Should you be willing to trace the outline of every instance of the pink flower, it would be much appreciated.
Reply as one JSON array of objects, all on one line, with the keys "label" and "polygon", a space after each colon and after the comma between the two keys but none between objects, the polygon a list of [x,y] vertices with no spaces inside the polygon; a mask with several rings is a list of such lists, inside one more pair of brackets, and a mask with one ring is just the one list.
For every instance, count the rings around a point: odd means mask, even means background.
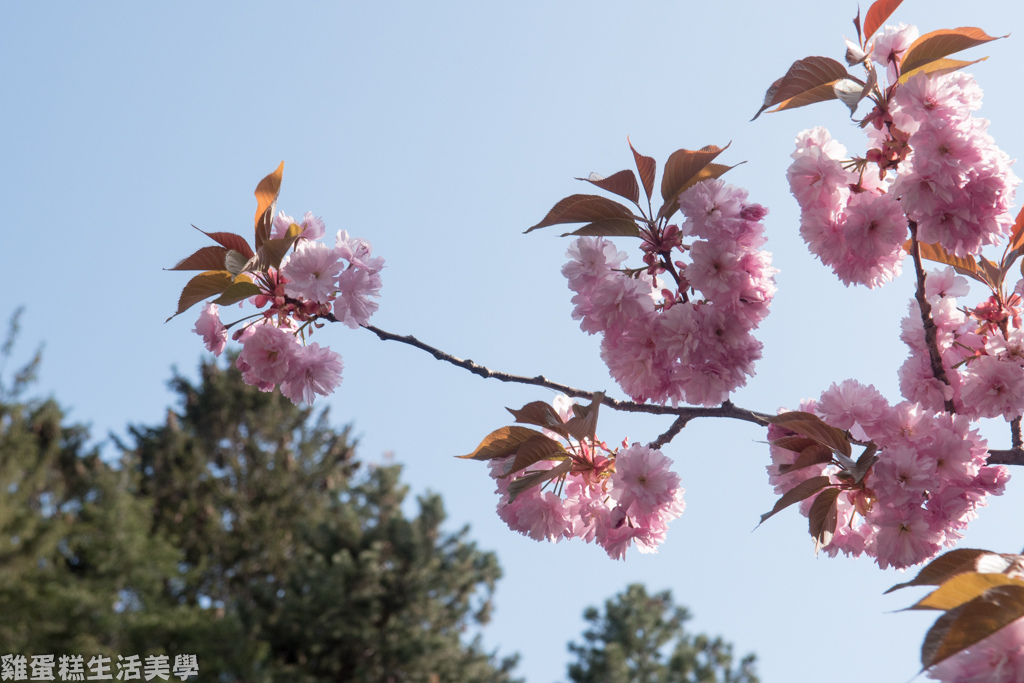
[{"label": "pink flower", "polygon": [[[302,231],[298,237],[299,239],[310,240],[317,240],[324,236],[325,232],[325,225],[321,218],[313,216],[311,212],[306,212],[300,225]],[[283,238],[286,234],[291,225],[297,223],[291,216],[287,216],[282,210],[274,220],[271,235],[272,239]]]},{"label": "pink flower", "polygon": [[219,309],[218,304],[208,303],[201,313],[192,331],[203,337],[206,348],[217,356],[221,354],[226,345],[228,333],[225,327],[219,319]]},{"label": "pink flower", "polygon": [[676,518],[683,510],[679,476],[670,470],[672,461],[658,450],[653,450],[639,444],[633,444],[630,448],[618,454],[615,459],[616,472],[610,477],[611,497],[632,516],[650,516]]},{"label": "pink flower", "polygon": [[379,297],[379,292],[381,285],[381,279],[378,273],[360,268],[350,267],[342,272],[338,278],[337,285],[338,295],[334,302],[333,312],[337,320],[343,323],[352,329],[356,329],[361,325],[366,325],[373,314],[378,308],[380,304],[370,299]]},{"label": "pink flower", "polygon": [[328,397],[340,383],[343,364],[340,355],[326,347],[322,348],[315,342],[304,347],[300,347],[290,365],[288,375],[281,383],[281,392],[295,404],[312,405],[316,393]]},{"label": "pink flower", "polygon": [[262,391],[272,391],[274,387],[288,376],[290,364],[296,356],[299,347],[295,336],[269,323],[265,323],[252,326],[252,332],[244,339],[243,348],[238,357],[236,364],[241,372],[246,383],[257,387]]},{"label": "pink flower", "polygon": [[335,280],[342,271],[343,266],[336,252],[321,242],[304,241],[281,263],[281,274],[286,278],[285,291],[288,295],[297,299],[315,301],[319,303],[327,303],[335,290]]}]

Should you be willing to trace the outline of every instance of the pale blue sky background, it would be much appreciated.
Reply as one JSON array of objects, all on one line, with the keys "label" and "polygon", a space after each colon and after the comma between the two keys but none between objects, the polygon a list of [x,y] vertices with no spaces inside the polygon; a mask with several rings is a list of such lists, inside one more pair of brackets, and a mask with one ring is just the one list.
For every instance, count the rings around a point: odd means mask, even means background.
[{"label": "pale blue sky background", "polygon": [[[0,194],[9,217],[0,237],[0,264],[8,282],[0,318],[24,304],[23,358],[39,341],[47,344],[39,391],[56,397],[100,439],[128,424],[160,422],[170,398],[165,386],[172,366],[192,375],[203,350],[190,313],[165,325],[188,275],[161,271],[208,242],[188,225],[251,234],[255,182],[286,160],[280,208],[297,216],[308,210],[323,217],[331,234],[340,228],[370,240],[387,262],[378,324],[492,367],[621,395],[597,355],[598,339],[579,332],[560,270],[568,242],[553,229],[522,236],[560,197],[586,190],[574,177],[632,167],[627,134],[639,151],[664,161],[674,149],[732,142],[722,162],[749,161],[725,176],[772,210],[766,222],[780,290],[759,335],[766,348],[755,378],[733,398],[738,405],[769,412],[818,394],[832,382],[855,376],[898,401],[896,370],[907,352],[896,336],[913,284],[907,276],[879,291],[844,288],[808,254],[797,234],[798,212],[784,178],[795,133],[820,123],[855,151],[863,140],[838,102],[749,121],[768,86],[797,58],[819,54],[841,59],[856,7],[853,2],[721,0],[716,2],[150,3],[0,3],[0,86],[4,96],[0,142]],[[688,508],[659,554],[611,562],[598,547],[577,543],[539,544],[512,533],[495,517],[491,484],[482,465],[453,460],[510,418],[503,408],[553,396],[550,392],[486,381],[366,332],[334,326],[317,335],[345,357],[345,382],[326,405],[336,423],[353,422],[367,462],[393,452],[414,492],[440,491],[455,529],[468,522],[481,547],[496,550],[505,570],[486,644],[522,654],[520,673],[533,683],[564,680],[568,640],[580,637],[583,611],[637,580],[672,593],[696,615],[690,627],[728,637],[740,652],[757,651],[763,681],[907,681],[917,672],[918,650],[931,615],[894,613],[919,595],[880,595],[907,575],[881,571],[869,560],[814,558],[804,519],[793,510],[750,532],[774,499],[765,475],[765,432],[743,422],[693,422],[666,450],[685,482]],[[1000,146],[1016,159],[1024,152],[1019,75],[1024,49],[1017,35],[964,54],[992,58],[972,69],[986,92],[983,111]],[[973,25],[1000,35],[1024,30],[1024,10],[1018,0],[975,3],[908,0],[893,18],[931,29]],[[965,545],[1012,552],[1023,546],[1021,486],[1015,479],[973,526]],[[653,439],[671,420],[615,414],[604,410],[600,432],[610,442]],[[1000,421],[987,430],[994,447],[1008,447],[1008,429]]]}]

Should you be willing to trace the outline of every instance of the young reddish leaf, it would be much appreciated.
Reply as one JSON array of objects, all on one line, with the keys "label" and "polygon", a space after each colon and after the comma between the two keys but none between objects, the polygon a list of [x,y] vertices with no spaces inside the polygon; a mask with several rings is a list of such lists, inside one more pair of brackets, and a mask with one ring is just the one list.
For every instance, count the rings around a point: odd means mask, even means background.
[{"label": "young reddish leaf", "polygon": [[604,177],[592,172],[588,178],[577,178],[577,180],[584,180],[604,190],[619,195],[637,204],[639,197],[639,188],[636,177],[633,171],[627,169],[616,173],[608,177]]},{"label": "young reddish leaf", "polygon": [[249,258],[253,258],[254,252],[243,237],[234,233],[226,232],[219,232],[209,233],[204,231],[193,225],[193,227],[209,237],[222,246],[228,249],[237,251]]},{"label": "young reddish leaf", "polygon": [[225,269],[225,259],[229,249],[219,246],[207,246],[198,250],[188,257],[180,261],[173,267],[166,270],[199,270],[204,271]]},{"label": "young reddish leaf", "polygon": [[654,181],[656,173],[656,162],[653,158],[639,154],[633,147],[628,138],[627,141],[633,154],[636,166],[648,200],[651,200],[654,185]]},{"label": "young reddish leaf", "polygon": [[474,451],[469,454],[457,457],[462,459],[487,460],[510,455],[516,452],[521,445],[534,436],[540,434],[535,430],[514,426],[507,426],[494,431],[487,435]]},{"label": "young reddish leaf", "polygon": [[591,403],[586,405],[578,404],[573,404],[573,416],[565,424],[566,431],[574,437],[581,440],[586,439],[596,442],[596,431],[599,409],[604,396],[603,392],[594,392]]},{"label": "young reddish leaf", "polygon": [[533,487],[566,474],[570,471],[572,464],[571,459],[566,459],[553,468],[547,470],[530,473],[516,479],[509,484],[508,490],[510,498],[509,503],[514,502],[518,495],[527,490]]},{"label": "young reddish leaf", "polygon": [[[952,266],[956,272],[991,286],[984,276],[982,270],[972,256],[960,257],[949,254],[939,243],[929,244],[919,242],[918,245],[921,258]],[[909,239],[903,246],[905,251],[910,252],[912,243]]]},{"label": "young reddish leaf", "polygon": [[831,449],[809,439],[811,445],[801,451],[797,459],[792,464],[779,466],[779,473],[784,474],[811,466],[831,462],[833,457],[833,453]]},{"label": "young reddish leaf", "polygon": [[759,525],[782,510],[791,505],[801,501],[820,491],[831,483],[829,476],[818,476],[806,480],[798,484],[792,489],[786,492],[776,503],[772,510],[761,515],[761,520]]},{"label": "young reddish leaf", "polygon": [[853,23],[856,29],[859,44],[862,46],[865,44],[865,38],[862,32],[862,27],[859,4],[857,14],[853,21]]},{"label": "young reddish leaf", "polygon": [[931,628],[925,638],[921,652],[922,668],[926,669],[939,663],[991,635],[1024,615],[1024,582],[1016,585],[999,586],[991,589],[981,596],[942,615]]},{"label": "young reddish leaf", "polygon": [[1011,234],[1010,243],[1010,250],[1017,250],[1024,246],[1024,207],[1022,207],[1016,218]]},{"label": "young reddish leaf", "polygon": [[251,278],[244,274],[236,275],[234,282],[213,302],[219,305],[230,305],[244,300],[257,295],[261,292],[260,288],[252,282]]},{"label": "young reddish leaf", "polygon": [[900,4],[903,0],[876,0],[871,6],[864,17],[863,28],[863,35],[865,44],[879,28],[883,26],[886,21]]},{"label": "young reddish leaf", "polygon": [[[885,592],[887,594],[902,588],[913,586],[928,585],[938,586],[953,577],[961,573],[978,571],[983,563],[993,569],[993,564],[988,558],[1003,558],[999,555],[986,550],[962,548],[950,551],[935,559],[924,567],[913,580],[895,585]],[[1010,563],[1006,562],[1004,568],[1009,567]]]},{"label": "young reddish leaf", "polygon": [[534,424],[550,430],[563,436],[568,436],[568,432],[560,416],[549,403],[542,401],[534,401],[517,410],[516,409],[506,408],[515,418],[517,423]]},{"label": "young reddish leaf", "polygon": [[877,71],[873,69],[869,72],[869,77],[867,82],[863,82],[852,78],[842,79],[833,86],[838,99],[848,106],[851,111],[851,117],[855,114],[861,100],[868,96],[877,83]]},{"label": "young reddish leaf", "polygon": [[617,236],[638,237],[640,233],[637,225],[632,219],[613,218],[596,221],[588,224],[574,231],[562,234],[563,237],[572,235],[585,236],[597,236],[606,237]]},{"label": "young reddish leaf", "polygon": [[979,28],[969,27],[952,29],[936,30],[921,36],[913,42],[904,54],[901,66],[901,71],[906,73],[954,53],[1007,36],[990,37]]},{"label": "young reddish leaf", "polygon": [[912,610],[937,610],[948,611],[977,598],[993,587],[1007,585],[1015,585],[1024,586],[1024,582],[1000,573],[981,573],[969,572],[955,575],[943,583],[934,591],[907,609]]},{"label": "young reddish leaf", "polygon": [[808,515],[809,521],[809,532],[814,540],[815,554],[823,547],[830,543],[834,535],[838,521],[837,506],[837,498],[840,492],[839,488],[831,488],[823,491],[816,497],[812,504]]},{"label": "young reddish leaf", "polygon": [[254,193],[257,200],[257,209],[255,215],[255,243],[257,251],[269,237],[277,200],[282,182],[284,161],[282,161],[275,171],[263,178],[259,183]]},{"label": "young reddish leaf", "polygon": [[807,437],[796,435],[798,436],[787,436],[768,442],[773,446],[800,453],[809,446],[817,444],[817,442]]},{"label": "young reddish leaf", "polygon": [[804,106],[818,102],[837,98],[833,86],[840,80],[851,76],[840,62],[827,57],[813,56],[794,62],[784,76],[773,83],[766,92],[763,105],[754,116],[753,120],[770,107],[775,106],[772,112]]},{"label": "young reddish leaf", "polygon": [[614,218],[632,220],[632,214],[628,208],[612,200],[597,195],[575,194],[561,200],[551,209],[543,220],[524,231],[527,233],[539,228],[557,224],[584,222],[591,222]]},{"label": "young reddish leaf", "polygon": [[230,287],[234,279],[231,273],[225,270],[214,270],[198,274],[189,281],[184,288],[179,299],[178,311],[167,319],[167,322],[182,313],[195,304],[200,302],[211,296],[221,294]]},{"label": "young reddish leaf", "polygon": [[566,452],[561,443],[542,434],[535,433],[535,435],[522,444],[519,448],[511,465],[506,468],[506,474],[511,474],[519,471],[542,460],[554,459],[553,456],[560,456],[564,457]]},{"label": "young reddish leaf", "polygon": [[712,145],[706,146],[699,150],[679,149],[672,153],[666,163],[663,173],[661,187],[661,193],[665,202],[674,201],[683,187],[689,183],[709,164],[722,152],[730,146],[731,142],[722,148]]},{"label": "young reddish leaf", "polygon": [[902,84],[906,83],[909,79],[918,74],[923,74],[940,75],[956,71],[988,59],[988,57],[982,57],[976,60],[967,61],[944,58],[939,59],[918,67],[910,71],[903,72],[897,81]]},{"label": "young reddish leaf", "polygon": [[800,411],[790,411],[769,418],[769,422],[812,439],[825,446],[848,458],[852,453],[851,445],[845,433],[838,429],[829,425],[814,414]]}]

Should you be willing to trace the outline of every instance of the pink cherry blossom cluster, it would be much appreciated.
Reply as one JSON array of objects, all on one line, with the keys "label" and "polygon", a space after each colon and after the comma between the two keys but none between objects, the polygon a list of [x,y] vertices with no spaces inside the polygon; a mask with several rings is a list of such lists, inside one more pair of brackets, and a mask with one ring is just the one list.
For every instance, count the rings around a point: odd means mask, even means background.
[{"label": "pink cherry blossom cluster", "polygon": [[[826,463],[798,469],[785,469],[795,463],[799,454],[776,445],[771,446],[772,465],[768,466],[769,480],[781,494],[812,477],[826,475],[841,492],[837,500],[838,521],[835,536],[822,549],[833,557],[839,551],[851,556],[866,554],[875,558],[880,567],[905,568],[934,556],[944,546],[954,545],[989,494],[1000,496],[1009,477],[1007,467],[986,465],[987,443],[972,427],[967,416],[934,411],[907,400],[892,407],[873,386],[865,386],[853,379],[826,389],[817,402],[807,401],[800,409],[814,413],[834,427],[849,431],[855,439],[876,444],[878,460],[859,484],[840,476],[837,465]],[[776,440],[791,433],[774,425],[769,427],[769,440]],[[812,504],[813,498],[805,500],[800,507],[806,516]]]},{"label": "pink cherry blossom cluster", "polygon": [[872,288],[881,285],[899,275],[904,251],[902,246],[907,237],[907,220],[902,207],[875,173],[858,173],[848,170],[844,164],[847,153],[845,147],[832,139],[828,131],[821,126],[799,134],[788,176],[790,188],[801,208],[800,232],[809,249],[846,284],[862,284]]},{"label": "pink cherry blossom cluster", "polygon": [[888,68],[889,87],[863,122],[868,135],[868,151],[863,158],[847,158],[847,152],[823,127],[801,132],[788,174],[791,189],[801,208],[801,233],[810,250],[846,284],[881,285],[900,274],[909,219],[916,222],[920,241],[939,244],[957,257],[972,254],[1008,235],[1014,221],[1009,213],[1019,179],[1010,171],[1011,162],[987,133],[988,122],[971,115],[981,105],[981,91],[971,76],[960,73],[941,75],[917,74],[901,85],[899,79],[902,56],[918,35],[916,27],[901,25],[887,28],[874,43],[870,58]]},{"label": "pink cherry blossom cluster", "polygon": [[[686,220],[682,226],[671,225],[658,234],[645,233],[642,247],[648,268],[629,272],[621,267],[627,256],[604,238],[580,237],[567,251],[570,261],[561,269],[575,294],[573,318],[581,321],[581,328],[590,334],[603,333],[601,353],[613,377],[633,400],[710,406],[720,404],[754,372],[754,361],[761,357],[761,345],[751,333],[767,315],[775,287],[769,252],[759,249],[765,243],[762,220],[768,210],[758,204],[748,204],[746,191],[716,179],[701,181],[680,195],[679,203]],[[667,271],[676,285],[670,289],[658,275]]]},{"label": "pink cherry blossom cluster", "polygon": [[[550,470],[558,465],[559,461],[543,460],[512,476],[507,473],[515,455],[490,460],[491,475],[496,481],[500,499],[497,507],[498,515],[510,528],[535,540],[559,541],[564,538],[580,538],[589,543],[596,542],[614,559],[622,559],[633,542],[641,553],[654,553],[665,539],[668,522],[678,517],[684,510],[683,493],[678,475],[670,470],[672,461],[659,451],[637,444],[611,451],[604,443],[591,444],[584,440],[567,447],[574,466],[555,488],[563,495],[542,486],[534,486],[521,492],[513,500],[508,488],[518,479]],[[564,395],[553,403],[564,420],[568,419],[571,403]]]},{"label": "pink cherry blossom cluster", "polygon": [[[283,238],[293,224],[302,228],[291,253],[282,261],[280,268],[252,274],[253,281],[262,292],[248,300],[262,311],[253,316],[232,337],[243,345],[236,362],[245,382],[267,392],[279,386],[284,395],[296,404],[312,404],[316,394],[328,396],[340,384],[343,365],[340,354],[307,339],[322,323],[320,319],[342,322],[353,329],[366,324],[377,308],[384,258],[371,256],[371,245],[342,231],[337,234],[333,249],[318,241],[326,232],[322,221],[307,212],[301,224],[282,213],[274,221],[271,238]],[[210,303],[205,306],[193,330],[204,339],[207,349],[219,356],[227,344],[228,327],[221,322],[218,304]]]},{"label": "pink cherry blossom cluster", "polygon": [[1017,683],[1024,680],[1024,618],[1012,622],[988,637],[972,645],[967,649],[929,669],[927,674],[929,678],[947,683]]},{"label": "pink cherry blossom cluster", "polygon": [[911,301],[907,317],[903,320],[901,338],[909,347],[910,355],[899,370],[900,386],[904,397],[934,411],[944,410],[945,400],[951,400],[957,412],[972,419],[1002,417],[1008,422],[1024,413],[1024,334],[1018,309],[1021,297],[1015,293],[1001,306],[994,295],[974,309],[958,307],[957,298],[968,294],[967,281],[948,267],[941,271],[933,271],[926,277],[925,291],[937,332],[936,339],[948,384],[935,379],[927,345],[919,306],[916,300]]}]

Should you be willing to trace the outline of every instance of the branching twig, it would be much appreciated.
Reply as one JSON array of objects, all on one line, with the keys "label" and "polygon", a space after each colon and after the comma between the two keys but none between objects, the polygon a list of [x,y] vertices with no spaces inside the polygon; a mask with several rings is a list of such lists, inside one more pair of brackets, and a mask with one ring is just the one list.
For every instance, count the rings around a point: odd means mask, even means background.
[{"label": "branching twig", "polygon": [[[364,328],[372,332],[384,341],[397,341],[425,351],[438,360],[446,362],[485,378],[491,378],[506,382],[539,386],[559,391],[571,397],[580,398],[592,398],[595,392],[580,389],[552,381],[541,375],[530,377],[515,375],[490,369],[471,360],[459,358],[427,344],[410,335],[400,336],[370,325],[363,325]],[[760,412],[739,408],[727,401],[720,406],[711,408],[693,407],[676,407],[646,404],[603,396],[602,404],[619,411],[655,414],[674,415],[690,420],[699,417],[726,417],[750,422],[764,426],[770,416]]]},{"label": "branching twig", "polygon": [[648,444],[649,449],[658,450],[670,442],[688,423],[689,419],[683,416],[678,416],[669,428],[655,440]]},{"label": "branching twig", "polygon": [[[943,365],[937,341],[937,328],[931,315],[931,307],[925,296],[925,281],[926,277],[922,264],[916,230],[917,226],[916,221],[910,221],[909,226],[911,237],[911,253],[914,261],[917,280],[916,299],[919,305],[925,337],[926,345],[928,349],[933,376],[949,388],[950,384]],[[956,411],[951,398],[944,401],[945,411],[952,414]]]},{"label": "branching twig", "polygon": [[[764,426],[772,416],[761,412],[740,408],[728,401],[717,407],[679,407],[645,404],[603,396],[602,404],[618,411],[677,416],[671,426],[647,447],[657,449],[666,445],[693,419],[703,417],[720,417],[741,420]],[[555,390],[576,398],[592,398],[596,392],[583,390],[549,380],[542,375],[527,377],[492,370],[469,359],[461,359],[423,342],[411,335],[397,335],[371,325],[362,326],[384,341],[394,341],[409,345],[427,352],[436,359],[459,367],[484,378],[491,378],[505,382],[539,386]],[[1014,421],[1014,448],[1007,450],[989,450],[988,464],[999,464],[1024,466],[1024,449],[1020,442],[1020,418]]]}]

